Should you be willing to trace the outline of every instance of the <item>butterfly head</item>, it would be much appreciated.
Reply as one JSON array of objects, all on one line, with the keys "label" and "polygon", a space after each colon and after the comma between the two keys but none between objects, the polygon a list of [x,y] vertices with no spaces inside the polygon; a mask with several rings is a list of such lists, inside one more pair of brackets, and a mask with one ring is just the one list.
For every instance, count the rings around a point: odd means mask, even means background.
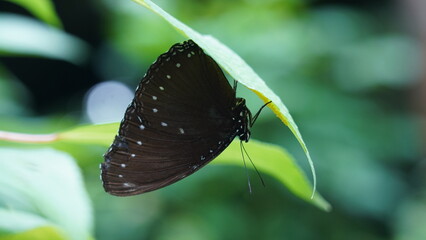
[{"label": "butterfly head", "polygon": [[245,99],[241,98],[237,98],[236,106],[234,109],[234,118],[237,123],[236,125],[237,127],[237,134],[240,140],[243,141],[247,142],[249,141],[251,132],[250,131],[250,125],[251,113],[249,109],[247,108],[245,103]]}]

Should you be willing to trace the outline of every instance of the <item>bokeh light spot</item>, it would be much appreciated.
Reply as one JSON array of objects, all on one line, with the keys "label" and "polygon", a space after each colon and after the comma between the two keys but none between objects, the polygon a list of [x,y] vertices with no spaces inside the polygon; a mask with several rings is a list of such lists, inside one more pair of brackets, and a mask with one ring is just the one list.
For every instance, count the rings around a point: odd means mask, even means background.
[{"label": "bokeh light spot", "polygon": [[106,81],[108,82],[103,82],[96,85],[89,90],[86,96],[85,104],[86,110],[86,115],[91,123],[99,123],[116,122],[121,121],[125,111],[133,96],[133,92],[125,85],[122,83],[114,81]]}]

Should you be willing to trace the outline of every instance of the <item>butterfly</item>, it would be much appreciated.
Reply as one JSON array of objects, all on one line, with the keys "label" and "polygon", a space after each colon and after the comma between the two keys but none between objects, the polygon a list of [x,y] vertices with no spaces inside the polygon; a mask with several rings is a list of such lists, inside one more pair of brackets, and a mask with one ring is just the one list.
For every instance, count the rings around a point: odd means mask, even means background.
[{"label": "butterfly", "polygon": [[135,96],[126,111],[118,132],[112,144],[104,156],[104,161],[101,165],[101,177],[105,191],[115,196],[129,196],[152,191],[172,184],[192,174],[210,162],[216,157],[238,136],[241,141],[247,142],[250,138],[250,128],[258,117],[260,109],[254,117],[245,105],[245,99],[236,97],[236,82],[231,86],[217,63],[209,56],[192,40],[173,45],[169,51],[159,56],[157,60],[152,64],[136,89]]}]

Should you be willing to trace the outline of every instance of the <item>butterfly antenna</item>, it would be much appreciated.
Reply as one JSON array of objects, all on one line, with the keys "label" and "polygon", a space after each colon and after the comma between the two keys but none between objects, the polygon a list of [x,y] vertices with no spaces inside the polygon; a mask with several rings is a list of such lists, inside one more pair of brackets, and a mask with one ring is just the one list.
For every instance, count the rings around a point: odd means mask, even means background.
[{"label": "butterfly antenna", "polygon": [[252,190],[251,185],[249,173],[247,168],[243,152],[244,147],[242,143],[242,141],[240,141],[240,149],[242,156],[243,161],[246,173],[248,183],[249,193],[252,194]]},{"label": "butterfly antenna", "polygon": [[252,127],[260,114],[264,107],[265,107],[273,101],[268,101],[270,102],[265,103],[257,112],[253,117],[250,122],[250,127]]},{"label": "butterfly antenna", "polygon": [[260,173],[253,162],[245,148],[243,144],[241,144],[243,150],[248,157],[257,174],[261,181],[263,186],[266,187],[265,183]]},{"label": "butterfly antenna", "polygon": [[235,80],[234,79],[233,89],[235,93],[237,89],[237,84],[239,83]]}]

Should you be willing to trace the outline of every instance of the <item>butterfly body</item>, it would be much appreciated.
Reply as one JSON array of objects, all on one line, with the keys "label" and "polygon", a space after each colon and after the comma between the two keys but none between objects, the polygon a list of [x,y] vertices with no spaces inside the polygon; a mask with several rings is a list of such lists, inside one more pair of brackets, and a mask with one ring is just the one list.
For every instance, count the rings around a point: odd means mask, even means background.
[{"label": "butterfly body", "polygon": [[251,114],[245,103],[245,99],[235,97],[235,89],[231,87],[217,63],[192,41],[190,40],[180,44],[174,44],[167,53],[161,55],[151,66],[136,90],[135,97],[127,109],[118,133],[113,143],[104,156],[105,161],[101,166],[101,176],[105,190],[111,194],[119,196],[128,196],[151,191],[164,187],[190,175],[218,156],[231,142],[237,136],[243,141],[248,141],[250,137]]}]

